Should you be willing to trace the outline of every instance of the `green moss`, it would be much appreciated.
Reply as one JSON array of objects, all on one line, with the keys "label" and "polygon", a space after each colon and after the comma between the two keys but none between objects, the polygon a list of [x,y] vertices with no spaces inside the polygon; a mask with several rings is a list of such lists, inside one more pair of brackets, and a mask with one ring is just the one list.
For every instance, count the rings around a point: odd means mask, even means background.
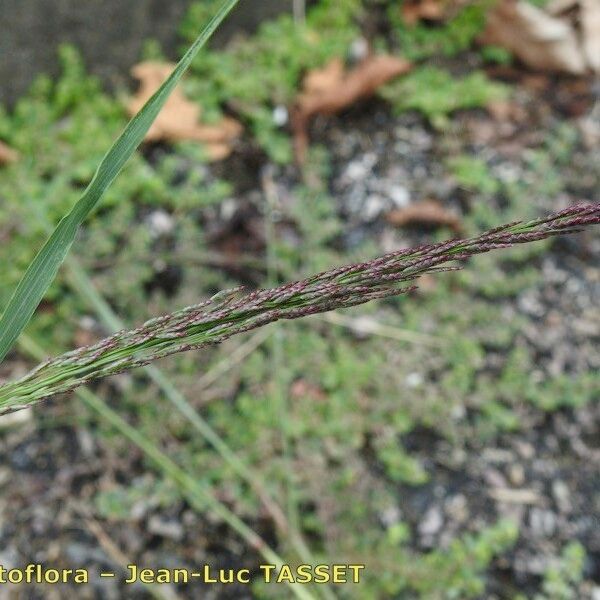
[{"label": "green moss", "polygon": [[543,580],[542,589],[542,594],[535,595],[535,600],[574,600],[581,597],[577,589],[577,584],[581,582],[586,558],[586,552],[584,547],[578,542],[569,542],[563,549],[559,561],[546,569]]},{"label": "green moss", "polygon": [[491,172],[486,162],[482,159],[476,157],[465,155],[452,157],[447,161],[447,165],[451,173],[459,185],[467,190],[479,192],[487,196],[493,196],[500,190],[500,184]]},{"label": "green moss", "polygon": [[[27,95],[18,102],[12,112],[3,111],[0,115],[1,137],[26,158],[4,168],[0,173],[0,229],[12,232],[11,241],[4,249],[3,260],[8,267],[3,270],[0,291],[0,305],[4,305],[25,269],[48,234],[48,224],[54,224],[75,203],[100,160],[126,121],[122,103],[102,91],[98,82],[85,73],[81,59],[73,47],[63,46],[60,51],[62,74],[55,82],[40,76]],[[137,307],[144,306],[144,285],[156,276],[150,260],[157,244],[141,215],[157,207],[170,212],[180,211],[193,223],[193,211],[220,200],[230,192],[230,184],[213,178],[209,181],[198,145],[181,144],[173,155],[166,153],[151,162],[139,154],[135,155],[103,200],[101,207],[90,219],[74,250],[84,262],[91,266],[107,262],[112,268],[117,254],[121,253],[119,268],[97,270],[98,278],[113,281],[106,287],[108,299],[133,320],[144,318]],[[80,303],[66,291],[63,278],[58,277],[46,297],[47,310],[39,310],[30,327],[48,338],[58,336],[61,345],[71,346],[70,340],[79,317],[86,313]],[[200,230],[196,227],[196,245],[201,239]],[[130,243],[121,251],[125,238]],[[59,321],[63,326],[53,327]]]},{"label": "green moss", "polygon": [[442,599],[461,599],[481,597],[485,590],[485,579],[480,575],[496,556],[513,546],[518,536],[518,527],[510,521],[502,521],[497,524],[484,530],[477,535],[468,535],[461,539],[455,539],[447,550],[435,550],[417,562],[407,564],[404,568],[407,586],[417,592],[421,598]]},{"label": "green moss", "polygon": [[[274,161],[284,163],[291,161],[291,149],[289,137],[281,132],[274,120],[272,112],[277,105],[289,106],[294,98],[304,72],[322,66],[333,57],[346,56],[351,43],[360,34],[356,21],[362,10],[362,4],[357,0],[346,0],[335,2],[327,0],[319,3],[309,10],[305,24],[295,23],[291,15],[285,14],[261,25],[255,35],[238,41],[223,51],[205,51],[195,60],[186,87],[191,96],[198,98],[208,119],[217,118],[224,106],[230,104],[248,124],[255,139]],[[192,39],[209,11],[208,5],[203,2],[192,4],[181,31],[186,39]]]},{"label": "green moss", "polygon": [[407,25],[403,22],[400,3],[391,2],[388,11],[388,16],[393,27],[396,42],[402,54],[412,60],[420,60],[436,55],[442,55],[450,57],[469,49],[477,36],[484,29],[486,9],[490,2],[472,2],[457,13],[454,17],[440,25],[428,25],[421,23],[413,25]]},{"label": "green moss", "polygon": [[421,112],[435,127],[442,128],[448,124],[449,115],[457,110],[484,106],[491,101],[506,97],[506,86],[490,81],[483,73],[475,71],[464,77],[459,78],[453,77],[448,71],[435,67],[424,66],[415,70],[407,76],[394,81],[386,85],[382,90],[381,95],[392,104],[396,112],[415,110]]}]

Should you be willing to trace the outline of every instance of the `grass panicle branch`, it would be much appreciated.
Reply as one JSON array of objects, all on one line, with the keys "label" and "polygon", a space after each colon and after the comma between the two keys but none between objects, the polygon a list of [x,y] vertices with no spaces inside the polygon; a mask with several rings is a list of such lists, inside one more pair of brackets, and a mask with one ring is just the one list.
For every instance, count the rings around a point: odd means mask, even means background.
[{"label": "grass panicle branch", "polygon": [[44,363],[20,379],[0,386],[0,413],[14,411],[56,394],[70,391],[92,380],[137,368],[166,356],[219,343],[234,335],[251,330],[282,319],[295,319],[340,308],[352,307],[377,299],[400,295],[416,288],[411,283],[424,274],[460,269],[460,265],[452,264],[474,255],[580,231],[582,227],[600,223],[600,204],[578,204],[544,218],[526,222],[516,222],[497,227],[472,238],[454,240],[397,251],[362,263],[344,266],[274,288],[244,293],[241,287],[221,292],[205,302],[151,320],[136,329],[121,331],[91,346],[79,348]]}]

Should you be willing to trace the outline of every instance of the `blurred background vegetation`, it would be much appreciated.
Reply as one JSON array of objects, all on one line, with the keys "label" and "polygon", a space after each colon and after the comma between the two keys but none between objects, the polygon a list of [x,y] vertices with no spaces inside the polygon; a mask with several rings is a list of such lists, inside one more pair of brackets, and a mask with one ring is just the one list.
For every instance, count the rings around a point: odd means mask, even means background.
[{"label": "blurred background vegetation", "polygon": [[[385,598],[597,598],[600,588],[598,441],[600,379],[598,234],[592,233],[472,259],[466,270],[424,280],[417,294],[337,314],[277,325],[211,349],[170,358],[157,366],[202,417],[200,428],[170,404],[164,390],[142,372],[119,376],[94,385],[94,392],[215,497],[266,539],[287,562],[346,562],[367,564],[362,585],[310,589],[314,597]],[[201,106],[203,121],[216,124],[226,114],[243,123],[244,134],[224,161],[212,162],[197,142],[151,142],[133,159],[86,225],[73,251],[75,262],[61,272],[27,331],[51,354],[97,340],[111,330],[99,297],[129,326],[235,286],[262,287],[408,245],[436,240],[539,214],[598,194],[598,146],[582,135],[582,119],[598,118],[593,80],[530,73],[504,50],[475,43],[485,24],[487,3],[459,3],[446,19],[406,24],[400,3],[370,0],[319,0],[308,4],[305,16],[290,11],[263,22],[253,34],[234,36],[226,46],[202,50],[183,86],[186,96]],[[176,482],[91,409],[71,397],[49,401],[16,422],[1,420],[2,564],[52,563],[120,567],[119,556],[154,567],[208,564],[256,568],[261,559],[215,511],[184,498]],[[0,168],[0,237],[2,244],[0,307],[4,305],[50,227],[76,200],[108,147],[127,121],[125,89],[110,92],[89,75],[75,46],[60,47],[61,76],[41,76],[12,108],[0,108],[0,139],[19,153],[19,159]],[[289,114],[305,74],[338,57],[355,64],[366,45],[415,61],[412,72],[381,87],[375,97],[313,122],[308,160],[300,170],[294,163]],[[396,227],[390,214],[431,198],[456,219],[453,228],[435,223]],[[182,45],[192,40],[219,3],[192,2],[179,29]],[[257,584],[250,589],[209,588],[210,597],[282,598],[283,589]],[[25,353],[16,352],[0,368],[0,377],[16,376],[32,364]],[[167,60],[158,42],[149,40],[140,59]],[[96,592],[121,597],[118,583],[96,580]],[[199,591],[185,586],[173,593],[192,598]]]}]

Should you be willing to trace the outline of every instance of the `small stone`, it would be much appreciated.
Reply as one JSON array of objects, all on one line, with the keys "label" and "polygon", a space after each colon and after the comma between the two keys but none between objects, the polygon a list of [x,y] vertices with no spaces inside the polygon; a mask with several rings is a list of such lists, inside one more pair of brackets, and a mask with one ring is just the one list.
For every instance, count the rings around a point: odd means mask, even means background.
[{"label": "small stone", "polygon": [[510,463],[514,461],[514,457],[513,453],[508,450],[503,449],[499,448],[490,447],[483,450],[482,457],[485,462],[496,464],[505,464]]},{"label": "small stone", "polygon": [[484,471],[483,476],[487,484],[488,485],[494,488],[506,488],[507,484],[506,480],[502,473],[496,469],[492,468],[489,468]]},{"label": "small stone", "polygon": [[600,600],[600,587],[596,586],[591,590],[591,599],[594,600]]},{"label": "small stone", "polygon": [[405,379],[406,386],[413,389],[422,386],[423,382],[423,377],[420,373],[416,372],[412,372],[407,375]]},{"label": "small stone", "polygon": [[446,513],[453,521],[460,523],[465,522],[469,516],[467,498],[462,494],[457,494],[447,500],[445,505]]},{"label": "small stone", "polygon": [[281,127],[287,124],[289,119],[289,115],[288,111],[286,107],[282,105],[279,105],[274,108],[272,115],[273,121],[276,126]]},{"label": "small stone", "polygon": [[0,416],[0,429],[7,429],[21,426],[31,421],[33,417],[33,409],[30,407],[14,412],[6,414]]},{"label": "small stone", "polygon": [[552,511],[546,510],[535,507],[531,509],[529,519],[529,525],[533,534],[537,537],[548,537],[552,536],[556,528],[556,517]]},{"label": "small stone", "polygon": [[358,180],[363,178],[367,175],[369,168],[360,161],[356,160],[349,163],[346,168],[344,175],[349,179],[353,181]]},{"label": "small stone", "polygon": [[223,220],[227,221],[231,220],[236,213],[238,208],[238,204],[236,200],[232,198],[228,198],[223,200],[220,204],[220,216]]},{"label": "small stone", "polygon": [[534,457],[535,453],[535,449],[533,445],[527,442],[519,440],[515,442],[515,446],[517,451],[522,458],[526,460],[529,460]]},{"label": "small stone", "polygon": [[451,416],[454,420],[462,420],[466,415],[466,407],[461,403],[460,403],[453,405],[450,412]]},{"label": "small stone", "polygon": [[522,486],[525,481],[525,472],[523,466],[520,464],[516,463],[509,466],[508,471],[509,480],[513,485],[518,487]]},{"label": "small stone", "polygon": [[429,508],[425,514],[423,519],[418,526],[418,530],[421,536],[426,537],[432,536],[438,533],[442,527],[443,523],[443,517],[440,509],[437,505]]},{"label": "small stone", "polygon": [[88,315],[81,317],[79,321],[79,326],[83,329],[87,331],[91,331],[94,330],[97,325],[97,321],[92,317]]},{"label": "small stone", "polygon": [[5,467],[0,467],[0,488],[1,488],[10,480],[12,476],[12,472],[9,468]]},{"label": "small stone", "polygon": [[555,500],[557,506],[561,512],[570,512],[572,508],[570,497],[570,493],[569,489],[567,485],[564,481],[560,480],[555,480],[552,484],[552,493]]},{"label": "small stone", "polygon": [[353,181],[361,180],[365,179],[377,162],[377,157],[375,153],[365,153],[362,157],[352,161],[348,164],[344,172],[344,175],[348,180]]},{"label": "small stone", "polygon": [[184,535],[184,530],[182,525],[176,521],[162,519],[156,515],[150,517],[148,524],[148,530],[152,533],[159,536],[172,539],[178,541],[182,539]]},{"label": "small stone", "polygon": [[16,567],[18,563],[18,554],[15,549],[11,547],[10,549],[3,549],[0,553],[0,564],[7,570],[9,570]]},{"label": "small stone", "polygon": [[401,186],[396,186],[391,187],[388,192],[389,197],[394,203],[397,208],[405,208],[410,202],[410,195],[409,191],[405,188]]},{"label": "small stone", "polygon": [[380,516],[381,520],[385,526],[389,528],[397,523],[401,521],[402,515],[400,510],[396,505],[392,505],[381,511]]},{"label": "small stone", "polygon": [[369,52],[369,44],[367,40],[363,37],[359,37],[352,42],[350,48],[349,53],[352,60],[357,62],[362,60],[366,58]]},{"label": "small stone", "polygon": [[368,196],[363,206],[361,211],[363,218],[370,221],[375,219],[384,211],[386,207],[386,203],[384,198],[378,195],[373,194]]},{"label": "small stone", "polygon": [[156,210],[147,217],[147,221],[151,234],[155,237],[160,237],[171,233],[174,227],[174,220],[165,210]]}]

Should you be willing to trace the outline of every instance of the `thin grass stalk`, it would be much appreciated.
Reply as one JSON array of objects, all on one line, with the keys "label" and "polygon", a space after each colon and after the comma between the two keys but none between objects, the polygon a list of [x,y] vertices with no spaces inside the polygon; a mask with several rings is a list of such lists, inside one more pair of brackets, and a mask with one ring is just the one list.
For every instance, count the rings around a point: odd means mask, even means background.
[{"label": "thin grass stalk", "polygon": [[600,223],[600,204],[578,204],[544,218],[522,223],[512,223],[495,228],[473,238],[461,239],[397,251],[372,260],[323,272],[303,280],[293,282],[274,288],[243,294],[241,288],[227,290],[200,304],[152,319],[136,329],[120,332],[93,345],[77,349],[42,364],[18,381],[8,383],[0,387],[0,413],[14,411],[56,394],[70,391],[92,380],[140,367],[172,354],[217,344],[239,333],[249,331],[282,319],[295,319],[336,309],[360,305],[372,300],[400,295],[416,289],[413,283],[420,275],[460,269],[456,263],[477,254],[576,232],[586,226]]},{"label": "thin grass stalk", "polygon": [[[288,521],[296,531],[300,531],[298,525],[299,520],[296,508],[293,469],[291,468],[292,458],[291,440],[289,434],[289,410],[287,389],[288,385],[283,358],[283,340],[284,334],[279,323],[273,326],[274,330],[270,343],[271,363],[271,378],[274,385],[273,394],[279,417],[280,432],[282,452],[286,472],[284,477],[287,514]],[[265,200],[265,231],[267,275],[267,285],[274,288],[277,283],[277,276],[275,267],[277,260],[275,221],[275,213],[277,209],[278,199],[270,168],[268,167],[263,171],[262,184]]]},{"label": "thin grass stalk", "polygon": [[[208,508],[220,517],[243,539],[270,564],[276,565],[278,572],[285,563],[282,558],[266,543],[264,539],[212,495],[208,488],[200,484],[140,432],[128,423],[116,412],[105,403],[103,399],[86,387],[81,387],[75,392],[83,402],[141,450],[169,480],[173,482],[194,509],[202,513]],[[30,336],[22,335],[19,341],[20,349],[39,361],[46,353]],[[302,585],[285,581],[294,595],[301,600],[314,600],[314,596]]]},{"label": "thin grass stalk", "polygon": [[[260,476],[235,454],[228,445],[188,401],[165,374],[153,364],[143,368],[152,381],[162,390],[166,397],[212,447],[240,478],[244,480],[254,492],[269,514],[278,530],[289,539],[291,545],[303,562],[312,564],[315,562],[310,551],[295,528],[290,524],[277,501],[272,498]],[[108,328],[116,330],[124,327],[123,323],[98,292],[75,258],[69,257],[66,262],[68,278],[75,290],[87,300]],[[327,587],[319,588],[323,596],[329,600],[334,598]]]},{"label": "thin grass stalk", "polygon": [[[239,476],[251,487],[279,529],[286,533],[289,528],[282,510],[270,496],[260,476],[254,472],[237,456],[220,436],[189,402],[166,375],[154,365],[148,365],[143,368],[149,377],[161,390],[169,401],[190,423],[232,469]],[[96,289],[85,272],[74,258],[70,257],[67,261],[68,277],[76,291],[90,304],[107,327],[116,331],[123,328],[124,324],[113,311]]]},{"label": "thin grass stalk", "polygon": [[[290,425],[289,382],[285,371],[284,356],[284,333],[280,323],[273,324],[275,330],[270,340],[271,366],[271,376],[274,386],[274,400],[278,409],[282,450],[282,457],[285,464],[284,483],[284,489],[287,518],[290,529],[290,542],[304,563],[314,563],[312,553],[302,534],[294,475],[292,440],[290,434]],[[277,240],[275,225],[275,213],[277,209],[278,201],[275,186],[270,168],[266,168],[263,173],[262,181],[265,200],[265,225],[267,282],[268,286],[275,286],[277,282],[276,267],[278,260],[276,244]],[[327,584],[320,587],[322,595],[328,600],[335,600],[335,596]]]},{"label": "thin grass stalk", "polygon": [[[166,375],[154,365],[148,365],[143,369],[153,382],[162,390],[166,397],[173,405],[190,423],[232,469],[235,473],[249,485],[272,518],[274,523],[283,535],[288,537],[291,544],[302,561],[311,564],[315,562],[311,552],[299,533],[287,519],[277,501],[271,497],[261,477],[246,465],[189,402]],[[118,330],[124,328],[124,324],[99,293],[75,257],[69,257],[66,262],[67,278],[73,289],[89,303],[99,317],[109,329]],[[327,587],[319,588],[323,596],[329,600],[333,600],[333,596]]]},{"label": "thin grass stalk", "polygon": [[[163,372],[154,365],[149,365],[143,368],[152,381],[162,390],[166,397],[214,449],[231,468],[239,476],[250,486],[273,519],[274,523],[283,534],[288,535],[301,560],[312,563],[314,561],[308,549],[295,531],[291,531],[283,512],[275,500],[271,498],[260,477],[255,473],[239,458],[201,415],[193,407]],[[107,328],[115,330],[123,329],[124,324],[99,293],[75,257],[68,257],[66,262],[67,272],[67,279],[71,286],[93,309]],[[25,349],[31,353],[36,352],[35,358],[39,359],[44,356],[29,339],[25,338]],[[318,589],[327,598],[332,598],[328,590]]]}]

